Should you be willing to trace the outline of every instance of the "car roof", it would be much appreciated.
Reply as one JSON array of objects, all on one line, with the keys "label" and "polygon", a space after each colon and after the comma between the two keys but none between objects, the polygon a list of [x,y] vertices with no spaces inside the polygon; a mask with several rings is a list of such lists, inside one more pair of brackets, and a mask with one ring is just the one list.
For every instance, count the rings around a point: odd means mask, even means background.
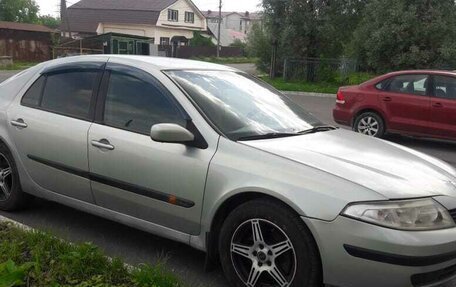
[{"label": "car roof", "polygon": [[46,66],[49,67],[70,63],[85,62],[89,61],[115,59],[129,59],[133,62],[143,62],[158,70],[208,70],[231,71],[240,72],[236,69],[228,66],[206,62],[174,58],[162,57],[129,55],[108,55],[88,55],[67,57],[49,61]]},{"label": "car roof", "polygon": [[441,75],[456,76],[456,72],[455,71],[441,70],[404,70],[400,71],[397,71],[386,74],[383,76],[392,76],[406,74],[426,74]]}]

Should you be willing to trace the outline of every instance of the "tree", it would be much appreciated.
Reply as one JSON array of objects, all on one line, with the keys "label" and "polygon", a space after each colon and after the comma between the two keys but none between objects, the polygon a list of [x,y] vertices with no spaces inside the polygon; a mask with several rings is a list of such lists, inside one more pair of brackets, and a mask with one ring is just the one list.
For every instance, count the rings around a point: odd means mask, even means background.
[{"label": "tree", "polygon": [[254,23],[247,37],[246,49],[248,55],[254,57],[258,59],[257,68],[262,71],[269,71],[269,67],[271,56],[271,51],[272,47],[271,42],[271,34],[263,27],[258,23]]},{"label": "tree", "polygon": [[456,65],[456,6],[454,0],[372,0],[367,6],[362,20],[355,32],[351,48],[353,55],[357,57],[364,68],[381,72],[393,70],[416,68],[437,68]]},{"label": "tree", "polygon": [[[279,65],[287,58],[299,58],[316,57],[337,58],[344,55],[346,48],[351,41],[353,32],[359,23],[366,4],[369,0],[262,0],[263,10],[263,36],[257,31],[249,40],[249,46],[251,50],[259,49],[264,56],[265,43],[259,39],[269,38],[270,43],[265,46],[271,49],[275,45],[277,49],[277,61]],[[261,55],[261,66],[268,66],[270,61]],[[259,46],[254,43],[260,43],[264,46]]]},{"label": "tree", "polygon": [[60,27],[61,22],[60,18],[57,18],[50,15],[42,15],[44,16],[40,16],[38,22],[42,25],[46,26],[53,29],[56,29]]},{"label": "tree", "polygon": [[34,0],[0,0],[0,20],[3,21],[19,22],[30,23],[38,23],[38,15],[39,7]]},{"label": "tree", "polygon": [[208,37],[204,37],[199,31],[195,31],[194,33],[193,31],[193,37],[194,38],[190,39],[190,46],[204,46],[215,47],[215,45],[212,41],[212,39]]}]

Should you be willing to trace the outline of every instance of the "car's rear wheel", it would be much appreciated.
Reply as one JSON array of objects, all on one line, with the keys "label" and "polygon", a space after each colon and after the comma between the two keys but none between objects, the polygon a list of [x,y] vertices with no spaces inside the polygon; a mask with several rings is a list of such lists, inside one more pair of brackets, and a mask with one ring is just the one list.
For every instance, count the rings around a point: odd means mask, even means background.
[{"label": "car's rear wheel", "polygon": [[359,115],[356,119],[353,126],[353,130],[359,133],[374,137],[381,138],[385,135],[385,127],[383,119],[375,112],[366,112]]},{"label": "car's rear wheel", "polygon": [[22,191],[19,180],[19,176],[15,162],[13,157],[8,149],[4,144],[0,144],[0,210],[11,211],[24,207],[28,201],[29,196]]},{"label": "car's rear wheel", "polygon": [[321,266],[318,251],[310,232],[298,216],[281,204],[270,200],[260,199],[247,202],[235,209],[224,222],[219,239],[219,252],[222,265],[226,276],[232,286],[264,287],[269,286],[291,286],[308,287],[321,286]]}]

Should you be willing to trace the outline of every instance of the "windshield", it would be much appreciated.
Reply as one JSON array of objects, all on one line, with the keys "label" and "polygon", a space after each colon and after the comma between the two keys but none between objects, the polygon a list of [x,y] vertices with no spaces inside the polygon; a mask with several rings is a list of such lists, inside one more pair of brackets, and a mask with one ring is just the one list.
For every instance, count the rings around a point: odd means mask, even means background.
[{"label": "windshield", "polygon": [[288,98],[259,80],[245,74],[227,71],[195,71],[168,71],[167,74],[173,78],[189,95],[210,120],[224,135],[233,140],[240,140],[257,136],[271,135],[292,136],[311,129],[322,123]]}]

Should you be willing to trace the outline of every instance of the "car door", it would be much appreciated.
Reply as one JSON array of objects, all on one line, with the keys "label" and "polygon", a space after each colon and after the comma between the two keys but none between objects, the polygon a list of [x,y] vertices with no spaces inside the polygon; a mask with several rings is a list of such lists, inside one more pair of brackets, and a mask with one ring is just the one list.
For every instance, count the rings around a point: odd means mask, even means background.
[{"label": "car door", "polygon": [[104,62],[65,64],[44,71],[28,90],[17,105],[12,105],[8,112],[9,129],[26,170],[34,182],[45,189],[80,200],[93,203],[93,198],[88,177],[87,135],[94,116],[96,94],[101,78]]},{"label": "car door", "polygon": [[423,74],[408,74],[392,77],[379,96],[380,105],[384,113],[387,117],[388,126],[388,130],[399,131],[414,133],[425,133],[429,130],[430,110],[430,94],[429,75]]},{"label": "car door", "polygon": [[436,136],[456,139],[456,77],[436,75],[433,78],[433,91],[431,101],[431,133]]},{"label": "car door", "polygon": [[[215,152],[214,146],[208,149],[192,121],[173,96],[154,76],[142,70],[123,65],[108,63],[102,85],[104,92],[97,106],[97,122],[92,125],[89,132],[89,151],[90,173],[92,180],[92,188],[97,205],[188,234],[198,234],[200,229],[200,220],[206,177],[210,160]],[[191,129],[203,144],[198,147],[186,145],[154,142],[150,136],[151,126],[160,123],[174,123]]]}]

